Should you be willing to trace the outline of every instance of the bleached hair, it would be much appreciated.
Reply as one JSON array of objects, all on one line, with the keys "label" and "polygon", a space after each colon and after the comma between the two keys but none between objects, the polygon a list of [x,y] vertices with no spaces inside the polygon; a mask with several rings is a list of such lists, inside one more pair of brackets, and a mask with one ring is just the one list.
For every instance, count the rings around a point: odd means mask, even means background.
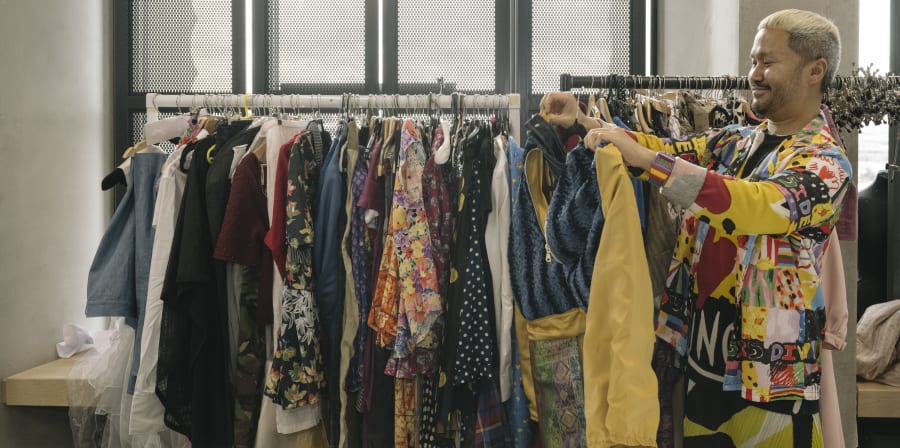
[{"label": "bleached hair", "polygon": [[793,9],[788,9],[774,12],[759,23],[758,30],[769,29],[781,30],[789,33],[789,47],[804,58],[805,63],[823,57],[827,63],[827,69],[822,82],[821,88],[823,93],[833,80],[841,60],[841,41],[839,31],[832,21],[818,14],[808,11]]}]

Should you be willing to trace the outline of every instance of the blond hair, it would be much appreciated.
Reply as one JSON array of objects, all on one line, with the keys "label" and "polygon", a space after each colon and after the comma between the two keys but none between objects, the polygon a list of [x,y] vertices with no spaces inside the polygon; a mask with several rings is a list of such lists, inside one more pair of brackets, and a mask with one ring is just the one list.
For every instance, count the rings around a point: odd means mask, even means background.
[{"label": "blond hair", "polygon": [[759,23],[758,30],[767,29],[781,30],[789,33],[789,47],[803,58],[805,62],[817,59],[824,58],[827,63],[827,69],[822,81],[821,89],[824,92],[834,78],[841,59],[841,43],[839,31],[832,21],[816,13],[795,9],[788,9],[774,12]]}]

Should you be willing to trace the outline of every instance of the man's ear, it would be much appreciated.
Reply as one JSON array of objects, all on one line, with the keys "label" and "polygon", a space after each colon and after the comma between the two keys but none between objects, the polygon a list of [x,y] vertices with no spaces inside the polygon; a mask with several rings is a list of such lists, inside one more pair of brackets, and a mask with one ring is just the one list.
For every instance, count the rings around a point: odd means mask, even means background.
[{"label": "man's ear", "polygon": [[818,58],[818,59],[811,61],[808,66],[808,79],[811,84],[822,83],[828,68],[828,62],[823,58]]}]

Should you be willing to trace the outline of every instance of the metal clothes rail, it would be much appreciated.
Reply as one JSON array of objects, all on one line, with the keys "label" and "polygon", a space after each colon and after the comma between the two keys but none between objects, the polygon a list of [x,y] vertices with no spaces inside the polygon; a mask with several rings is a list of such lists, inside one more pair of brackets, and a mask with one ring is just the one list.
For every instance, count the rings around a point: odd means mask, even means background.
[{"label": "metal clothes rail", "polygon": [[437,111],[450,112],[454,107],[454,102],[464,110],[470,112],[507,110],[511,133],[520,142],[519,128],[520,120],[520,96],[516,94],[503,95],[495,94],[488,95],[440,94],[406,95],[309,95],[227,94],[166,94],[148,93],[146,97],[147,123],[159,120],[159,109],[164,108],[183,110],[202,108],[243,110],[247,108],[256,109],[299,109],[329,111],[356,110],[384,110],[388,113],[395,111]]},{"label": "metal clothes rail", "polygon": [[[727,76],[713,77],[675,76],[605,75],[595,76],[579,76],[568,74],[560,74],[560,91],[569,91],[575,88],[626,88],[649,89],[685,89],[708,90],[740,90],[750,88],[746,76],[734,77]],[[890,75],[873,77],[845,76],[836,76],[829,89],[841,89],[847,87],[885,88],[895,89],[900,87],[900,76]]]}]

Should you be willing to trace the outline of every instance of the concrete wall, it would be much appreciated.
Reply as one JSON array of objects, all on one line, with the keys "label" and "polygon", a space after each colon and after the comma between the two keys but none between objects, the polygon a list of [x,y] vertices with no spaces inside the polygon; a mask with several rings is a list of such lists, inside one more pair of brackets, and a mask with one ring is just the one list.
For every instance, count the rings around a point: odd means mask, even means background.
[{"label": "concrete wall", "polygon": [[[103,321],[84,319],[87,271],[103,230],[109,205],[107,196],[100,191],[100,180],[108,169],[111,138],[111,0],[51,0],[29,1],[0,0],[0,153],[3,159],[0,163],[0,379],[56,358],[55,343],[61,340],[63,324],[73,322],[97,329]],[[65,408],[0,407],[0,447],[63,447],[72,445]]]}]

